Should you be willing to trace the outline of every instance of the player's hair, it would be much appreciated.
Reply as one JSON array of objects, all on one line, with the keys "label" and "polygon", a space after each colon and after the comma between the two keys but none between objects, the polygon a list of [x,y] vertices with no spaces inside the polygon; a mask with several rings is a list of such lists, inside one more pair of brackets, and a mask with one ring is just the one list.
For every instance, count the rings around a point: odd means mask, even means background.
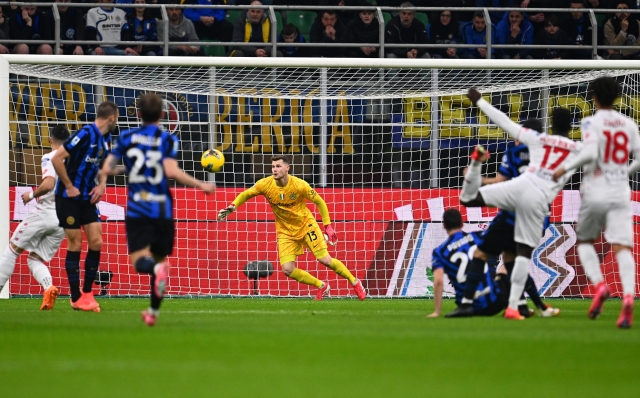
[{"label": "player's hair", "polygon": [[96,114],[96,118],[101,119],[106,119],[111,116],[113,115],[117,115],[118,113],[118,107],[114,102],[108,101],[103,101],[98,107]]},{"label": "player's hair", "polygon": [[288,156],[286,155],[274,155],[270,158],[272,162],[282,160],[283,162],[284,163],[288,165],[290,164],[290,160]]},{"label": "player's hair", "polygon": [[60,143],[64,142],[65,141],[69,138],[70,134],[70,132],[66,125],[61,124],[57,125],[56,125],[50,133],[50,140],[51,138]]},{"label": "player's hair", "polygon": [[293,23],[287,23],[289,24],[285,25],[281,32],[281,35],[284,36],[291,36],[295,34],[297,37],[298,31],[298,30],[295,25],[291,24]]},{"label": "player's hair", "polygon": [[611,107],[615,101],[617,97],[621,94],[621,89],[620,85],[613,77],[603,76],[596,79],[590,83],[589,88],[589,92],[596,96],[600,105],[607,107]]},{"label": "player's hair", "polygon": [[138,98],[138,106],[141,118],[144,123],[155,123],[159,121],[162,116],[163,108],[163,99],[159,95],[152,93],[147,93]]},{"label": "player's hair", "polygon": [[463,221],[461,212],[459,210],[452,208],[448,208],[450,209],[445,210],[443,214],[443,223],[445,230],[450,231],[450,230],[459,229],[463,227]]},{"label": "player's hair", "polygon": [[543,128],[542,124],[540,120],[535,118],[529,118],[523,122],[522,126],[538,132],[542,132]]},{"label": "player's hair", "polygon": [[567,138],[571,129],[572,120],[572,116],[571,111],[565,108],[557,107],[552,110],[552,127],[554,135],[559,135]]}]

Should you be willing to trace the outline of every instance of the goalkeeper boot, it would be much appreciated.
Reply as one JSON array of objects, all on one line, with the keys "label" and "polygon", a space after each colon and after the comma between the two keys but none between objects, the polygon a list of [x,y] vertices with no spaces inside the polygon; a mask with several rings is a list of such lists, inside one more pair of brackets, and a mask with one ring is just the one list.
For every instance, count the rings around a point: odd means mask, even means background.
[{"label": "goalkeeper boot", "polygon": [[560,313],[560,309],[551,307],[550,305],[546,304],[545,305],[545,309],[538,312],[539,317],[555,317],[559,315]]},{"label": "goalkeeper boot", "polygon": [[465,317],[469,317],[473,316],[473,308],[472,304],[460,304],[455,310],[445,315],[446,318]]},{"label": "goalkeeper boot", "polygon": [[167,262],[158,263],[155,273],[154,293],[158,298],[162,298],[166,292],[169,266]]},{"label": "goalkeeper boot", "polygon": [[323,286],[317,289],[316,296],[314,300],[317,301],[323,300],[324,297],[328,297],[329,293],[330,287],[328,283],[324,282]]},{"label": "goalkeeper boot", "polygon": [[519,311],[508,306],[504,313],[504,317],[505,319],[518,320],[523,320],[526,318],[525,317],[521,315]]},{"label": "goalkeeper boot", "polygon": [[489,159],[490,155],[489,151],[487,151],[484,147],[480,145],[476,145],[473,152],[469,157],[473,160],[481,163],[486,161]]},{"label": "goalkeeper boot", "polygon": [[356,279],[354,282],[353,287],[356,292],[358,299],[362,301],[366,298],[366,294],[367,294],[360,280]]},{"label": "goalkeeper boot", "polygon": [[149,311],[146,310],[141,312],[141,316],[143,321],[144,321],[147,326],[153,326],[156,324],[157,320],[157,315],[154,314]]},{"label": "goalkeeper boot", "polygon": [[630,294],[624,295],[622,310],[617,322],[617,327],[621,329],[626,329],[630,328],[632,324],[633,312],[634,300],[634,296]]},{"label": "goalkeeper boot", "polygon": [[604,281],[599,283],[596,287],[596,291],[591,305],[588,311],[588,317],[591,319],[597,319],[600,315],[602,311],[602,307],[604,302],[608,299],[610,294],[610,290]]},{"label": "goalkeeper boot", "polygon": [[52,285],[44,292],[42,304],[40,308],[40,310],[52,310],[59,293],[58,289],[54,286]]}]

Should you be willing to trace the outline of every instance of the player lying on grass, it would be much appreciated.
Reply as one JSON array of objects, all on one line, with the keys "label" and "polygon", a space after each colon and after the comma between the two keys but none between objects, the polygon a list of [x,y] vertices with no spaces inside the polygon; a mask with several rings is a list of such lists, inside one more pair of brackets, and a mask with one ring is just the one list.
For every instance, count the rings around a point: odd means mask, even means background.
[{"label": "player lying on grass", "polygon": [[70,133],[66,126],[58,125],[51,131],[49,139],[51,144],[52,151],[42,156],[41,162],[42,182],[36,190],[23,193],[22,198],[24,205],[35,198],[38,200],[37,205],[17,227],[3,255],[0,259],[0,291],[12,274],[18,257],[24,251],[29,251],[28,265],[32,274],[44,290],[41,310],[51,310],[59,293],[53,283],[51,274],[44,262],[49,262],[58,250],[64,237],[64,231],[59,225],[55,210],[54,189],[57,182],[57,175],[50,162],[51,159],[63,142],[69,137]]},{"label": "player lying on grass", "polygon": [[337,236],[331,224],[329,213],[326,203],[310,185],[303,180],[289,174],[289,158],[284,155],[276,155],[271,158],[272,164],[272,176],[261,179],[251,188],[239,194],[229,206],[219,211],[218,220],[223,221],[240,206],[249,199],[262,194],[269,203],[275,217],[279,257],[282,268],[285,275],[301,283],[318,287],[315,300],[321,300],[329,294],[329,284],[318,279],[307,272],[296,267],[296,257],[304,253],[304,247],[311,251],[321,264],[325,265],[350,282],[360,300],[365,300],[366,293],[362,284],[347,268],[341,261],[330,256],[327,249],[327,243],[314,217],[307,207],[307,199],[313,202],[319,209],[327,238],[333,246],[337,243]]},{"label": "player lying on grass", "polygon": [[[568,175],[557,182],[552,179],[552,174],[557,167],[577,154],[581,145],[566,137],[566,132],[559,131],[557,135],[550,135],[516,124],[505,114],[492,106],[482,98],[480,93],[473,88],[468,91],[468,98],[485,113],[513,139],[521,142],[529,148],[530,162],[526,172],[511,180],[481,187],[481,165],[489,156],[482,146],[477,146],[471,156],[472,160],[464,179],[460,200],[463,205],[469,207],[487,206],[515,212],[514,239],[517,243],[516,257],[511,275],[511,288],[508,307],[505,313],[505,318],[519,320],[525,319],[518,313],[518,304],[525,286],[533,250],[538,245],[545,218],[549,213],[549,206],[567,181]],[[482,279],[485,260],[479,255],[474,255],[468,268],[466,290],[458,312],[470,312],[477,285]]]},{"label": "player lying on grass", "polygon": [[[605,230],[604,235],[615,253],[624,294],[622,310],[617,322],[618,328],[630,328],[632,324],[636,277],[635,263],[631,250],[634,244],[633,229],[633,216],[629,183],[629,176],[640,170],[640,140],[638,136],[638,127],[632,119],[614,110],[614,104],[621,91],[620,86],[616,80],[610,77],[601,77],[594,80],[589,87],[597,110],[593,116],[583,119],[581,126],[584,148],[575,159],[558,168],[552,177],[557,180],[563,177],[566,171],[575,168],[583,167],[583,178],[581,184],[581,201],[577,227],[577,247],[581,263],[590,281],[595,287],[595,296],[588,313],[590,319],[595,319],[601,314],[603,302],[608,298],[610,291],[604,280],[600,267],[600,261],[594,246],[595,239]],[[629,157],[632,152],[635,160],[629,167]]]},{"label": "player lying on grass", "polygon": [[[155,325],[162,299],[166,291],[169,268],[166,257],[172,253],[174,245],[175,228],[173,216],[173,202],[168,182],[169,178],[174,179],[179,183],[200,189],[207,194],[215,191],[215,185],[200,181],[185,173],[178,165],[176,158],[179,146],[177,137],[161,129],[159,125],[163,112],[163,99],[155,94],[149,93],[141,96],[137,102],[142,122],[142,126],[122,132],[102,168],[101,175],[116,174],[123,171],[128,175],[127,184],[128,191],[126,221],[127,241],[131,262],[137,272],[151,276],[151,300],[149,309],[142,312],[142,319],[149,326]],[[123,161],[124,169],[116,166],[119,160]]]},{"label": "player lying on grass", "polygon": [[[466,277],[465,270],[476,248],[483,243],[482,232],[478,231],[470,233],[462,232],[463,224],[462,215],[458,209],[447,209],[443,215],[443,225],[448,235],[447,239],[432,252],[432,266],[434,281],[434,312],[427,317],[440,317],[444,282],[445,273],[455,291],[456,303],[460,307],[466,287]],[[502,311],[507,307],[510,284],[509,277],[506,272],[506,267],[502,267],[501,271],[497,273],[494,266],[485,265],[481,282],[477,285],[477,289],[472,304],[472,310],[465,316],[492,316]],[[533,279],[529,275],[525,287],[527,292],[536,303],[541,302]]]}]

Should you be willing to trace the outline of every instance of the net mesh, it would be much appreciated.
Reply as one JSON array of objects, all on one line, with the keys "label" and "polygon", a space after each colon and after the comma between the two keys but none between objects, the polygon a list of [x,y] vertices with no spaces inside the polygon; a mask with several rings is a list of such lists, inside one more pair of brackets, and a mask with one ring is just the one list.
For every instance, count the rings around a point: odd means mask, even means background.
[{"label": "net mesh", "polygon": [[[314,289],[286,278],[280,271],[274,221],[267,202],[261,197],[250,200],[222,224],[215,221],[218,210],[228,205],[236,195],[270,173],[270,155],[284,153],[292,156],[292,174],[308,181],[327,202],[340,242],[329,254],[343,261],[373,296],[397,297],[426,296],[432,294],[431,251],[446,238],[440,222],[444,208],[459,207],[458,194],[470,150],[480,142],[494,154],[482,173],[492,176],[499,168],[502,153],[509,144],[504,132],[473,107],[464,94],[470,86],[478,87],[486,99],[518,122],[534,117],[542,119],[547,130],[552,107],[570,108],[574,121],[571,137],[580,140],[579,121],[595,110],[586,90],[590,81],[602,75],[617,76],[625,89],[616,107],[639,122],[638,72],[626,70],[485,70],[377,69],[249,68],[27,65],[12,63],[10,85],[10,174],[11,230],[12,234],[35,204],[22,205],[20,194],[40,183],[40,157],[49,150],[48,133],[55,124],[64,123],[73,131],[94,120],[96,106],[105,99],[116,102],[120,109],[119,131],[139,125],[135,101],[142,92],[155,91],[165,98],[165,115],[162,126],[180,137],[179,164],[189,174],[218,183],[217,193],[207,197],[195,190],[174,186],[176,236],[168,294],[181,296],[239,295],[310,296]],[[590,294],[575,248],[575,225],[579,203],[579,175],[575,176],[552,205],[552,222],[535,253],[530,270],[544,296],[572,297]],[[122,296],[148,294],[148,277],[136,275],[128,260],[124,219],[126,204],[126,179],[110,178],[107,192],[99,206],[103,220],[104,243],[101,270],[113,272],[109,282],[100,287],[103,293]],[[298,258],[298,266],[331,284],[334,297],[355,295],[349,284],[306,253]],[[30,275],[24,254],[11,281],[11,294],[40,294],[40,289]],[[215,174],[205,173],[198,162],[203,151],[215,147],[226,154],[225,170]],[[601,236],[598,242],[606,277],[617,294],[621,292],[613,257]],[[495,210],[472,208],[462,210],[469,230],[478,229],[495,215]],[[67,294],[64,266],[66,242],[50,264],[55,283]],[[260,280],[249,279],[255,267],[265,270]],[[309,204],[318,219],[320,214]]]}]

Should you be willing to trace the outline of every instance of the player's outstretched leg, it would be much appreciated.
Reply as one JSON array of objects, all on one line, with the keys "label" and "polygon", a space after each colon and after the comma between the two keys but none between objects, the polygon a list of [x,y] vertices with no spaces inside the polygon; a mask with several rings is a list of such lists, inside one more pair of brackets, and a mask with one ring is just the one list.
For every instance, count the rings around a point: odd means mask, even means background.
[{"label": "player's outstretched leg", "polygon": [[360,280],[359,280],[353,276],[346,266],[339,260],[328,256],[318,259],[319,262],[328,267],[332,269],[335,273],[344,278],[347,279],[354,289],[356,293],[359,300],[364,300],[366,297],[366,292]]},{"label": "player's outstretched leg", "polygon": [[33,276],[42,287],[44,291],[42,304],[41,305],[40,310],[52,310],[59,293],[57,287],[53,286],[52,281],[52,277],[48,268],[43,262],[35,253],[31,253],[28,258],[28,266]]},{"label": "player's outstretched leg", "polygon": [[470,157],[471,161],[468,167],[466,174],[464,175],[463,184],[460,197],[461,202],[465,203],[473,201],[477,197],[478,191],[481,185],[481,169],[482,163],[486,161],[489,157],[489,152],[482,146],[479,145],[475,147],[474,151]]},{"label": "player's outstretched leg", "polygon": [[560,315],[560,309],[551,306],[543,302],[538,292],[537,288],[533,279],[529,274],[525,286],[525,290],[534,304],[538,310],[538,315],[541,317],[554,317]]},{"label": "player's outstretched leg", "polygon": [[487,255],[480,250],[476,249],[474,256],[468,266],[466,272],[466,278],[464,294],[460,305],[453,311],[444,316],[448,318],[463,317],[470,317],[474,315],[473,308],[473,301],[479,284],[482,280],[484,276],[484,269]]},{"label": "player's outstretched leg", "polygon": [[604,281],[604,278],[600,269],[600,261],[597,253],[592,243],[588,242],[579,242],[577,249],[581,264],[588,278],[593,285],[595,285],[595,294],[588,312],[588,317],[592,319],[596,319],[601,315],[603,303],[609,298],[610,290]]}]

